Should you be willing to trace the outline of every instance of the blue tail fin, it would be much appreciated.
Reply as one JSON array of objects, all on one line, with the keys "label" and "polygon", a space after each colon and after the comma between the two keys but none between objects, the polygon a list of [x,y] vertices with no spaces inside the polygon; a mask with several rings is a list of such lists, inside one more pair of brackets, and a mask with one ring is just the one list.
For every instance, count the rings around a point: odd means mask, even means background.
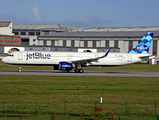
[{"label": "blue tail fin", "polygon": [[153,36],[153,32],[147,32],[143,37],[138,43],[129,53],[135,53],[144,54],[148,54],[151,43]]}]

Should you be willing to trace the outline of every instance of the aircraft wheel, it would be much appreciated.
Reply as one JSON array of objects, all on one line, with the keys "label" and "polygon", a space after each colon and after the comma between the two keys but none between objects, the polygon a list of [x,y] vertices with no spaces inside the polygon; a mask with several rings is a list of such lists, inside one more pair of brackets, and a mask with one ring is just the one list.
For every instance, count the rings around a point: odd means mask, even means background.
[{"label": "aircraft wheel", "polygon": [[80,71],[77,69],[75,69],[74,72],[77,73]]},{"label": "aircraft wheel", "polygon": [[83,69],[79,69],[79,73],[83,73],[85,71]]}]

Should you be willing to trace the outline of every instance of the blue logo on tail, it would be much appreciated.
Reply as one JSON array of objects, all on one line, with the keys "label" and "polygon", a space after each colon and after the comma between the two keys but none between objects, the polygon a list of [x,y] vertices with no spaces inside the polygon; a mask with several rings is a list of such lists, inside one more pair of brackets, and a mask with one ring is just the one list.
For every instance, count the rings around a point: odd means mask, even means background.
[{"label": "blue logo on tail", "polygon": [[137,53],[144,54],[148,54],[151,43],[153,36],[153,32],[148,32],[144,35],[146,36],[143,36],[143,37],[138,43],[129,53]]}]

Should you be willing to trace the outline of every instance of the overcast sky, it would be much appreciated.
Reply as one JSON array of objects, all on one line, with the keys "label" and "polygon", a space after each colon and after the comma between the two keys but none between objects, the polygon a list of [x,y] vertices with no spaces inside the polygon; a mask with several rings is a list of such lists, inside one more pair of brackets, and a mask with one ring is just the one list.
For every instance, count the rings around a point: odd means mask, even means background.
[{"label": "overcast sky", "polygon": [[14,25],[15,24],[36,24],[34,25],[41,24],[49,24],[57,25],[57,24],[74,27],[78,28],[103,27],[123,27],[154,26],[159,26],[159,0],[0,0],[0,21],[12,21]]}]

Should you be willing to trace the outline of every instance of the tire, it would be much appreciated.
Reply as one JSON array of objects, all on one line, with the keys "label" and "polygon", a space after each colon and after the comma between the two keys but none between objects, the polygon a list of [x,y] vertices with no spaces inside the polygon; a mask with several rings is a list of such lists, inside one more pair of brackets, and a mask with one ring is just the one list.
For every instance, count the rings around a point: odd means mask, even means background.
[{"label": "tire", "polygon": [[79,73],[83,73],[85,71],[83,69],[79,69]]},{"label": "tire", "polygon": [[80,71],[77,69],[75,69],[74,72],[77,73]]}]

